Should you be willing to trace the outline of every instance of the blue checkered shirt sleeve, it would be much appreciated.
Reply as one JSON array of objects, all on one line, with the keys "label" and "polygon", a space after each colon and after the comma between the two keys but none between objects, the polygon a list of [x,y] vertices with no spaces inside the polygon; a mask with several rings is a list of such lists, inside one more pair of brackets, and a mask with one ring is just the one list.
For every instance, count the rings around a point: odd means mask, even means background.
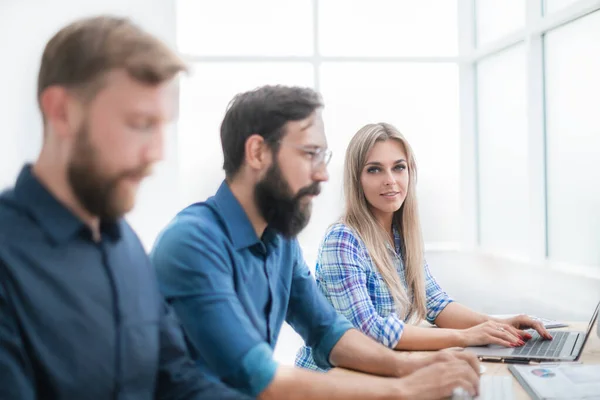
[{"label": "blue checkered shirt sleeve", "polygon": [[378,309],[394,310],[394,304],[393,299],[384,284],[372,272],[370,259],[366,254],[362,244],[350,229],[341,224],[331,229],[323,242],[317,267],[318,283],[336,310],[347,318],[358,329],[375,340],[390,348],[394,348],[400,339],[404,328],[404,323],[395,312],[379,313]]},{"label": "blue checkered shirt sleeve", "polygon": [[429,323],[434,324],[437,317],[445,308],[449,304],[454,301],[438,284],[431,272],[427,263],[426,262],[424,267],[425,271],[426,305],[427,310],[426,315],[426,319]]}]

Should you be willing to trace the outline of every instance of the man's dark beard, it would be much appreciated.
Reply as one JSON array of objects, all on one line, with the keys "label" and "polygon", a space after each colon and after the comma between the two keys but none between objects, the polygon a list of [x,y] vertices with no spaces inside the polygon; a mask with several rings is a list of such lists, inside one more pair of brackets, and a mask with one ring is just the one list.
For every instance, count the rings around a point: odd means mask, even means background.
[{"label": "man's dark beard", "polygon": [[127,212],[119,202],[115,195],[118,183],[124,178],[130,176],[141,176],[146,168],[122,173],[117,176],[109,177],[103,175],[97,159],[97,152],[89,141],[89,130],[85,122],[78,133],[74,150],[74,154],[67,168],[67,175],[68,181],[77,199],[87,212],[103,221],[110,222],[115,221]]},{"label": "man's dark beard", "polygon": [[311,215],[311,204],[302,205],[301,200],[305,195],[318,195],[320,192],[320,187],[318,181],[312,184],[299,190],[295,196],[291,193],[291,189],[283,177],[276,162],[269,169],[263,179],[255,185],[254,196],[259,211],[267,223],[269,227],[273,229],[287,238],[293,238],[297,236],[308,223]]}]

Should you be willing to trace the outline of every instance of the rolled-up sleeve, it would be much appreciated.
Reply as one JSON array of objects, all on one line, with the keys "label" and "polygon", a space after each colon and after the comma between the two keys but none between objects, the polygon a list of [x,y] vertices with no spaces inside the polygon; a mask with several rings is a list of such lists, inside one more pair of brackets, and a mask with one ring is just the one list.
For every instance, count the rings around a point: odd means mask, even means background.
[{"label": "rolled-up sleeve", "polygon": [[[324,241],[322,246],[318,265],[320,282],[326,291],[334,308],[348,319],[356,328],[377,341],[390,348],[394,348],[400,340],[405,324],[403,320],[395,313],[383,316],[378,313],[369,292],[366,269],[369,262],[364,256],[358,240],[352,231],[340,225],[329,232]],[[393,299],[387,290],[379,290],[372,288],[378,295],[377,301],[393,303]]]},{"label": "rolled-up sleeve", "polygon": [[[254,397],[264,390],[272,380],[278,365],[273,359],[272,351],[269,345],[263,341],[248,318],[236,294],[234,287],[232,266],[225,250],[219,251],[218,245],[222,239],[214,230],[202,229],[193,224],[180,223],[172,226],[163,232],[151,254],[151,258],[157,272],[162,292],[169,301],[184,326],[184,330],[196,353],[201,355],[211,370],[225,382],[241,391]],[[236,331],[244,334],[233,335]]]},{"label": "rolled-up sleeve", "polygon": [[432,274],[427,263],[424,266],[425,272],[426,302],[427,311],[426,316],[426,320],[432,324],[434,324],[437,317],[445,308],[449,304],[454,301],[446,292],[442,290]]},{"label": "rolled-up sleeve", "polygon": [[343,316],[338,314],[334,308],[327,301],[317,287],[303,258],[300,248],[295,242],[296,250],[289,305],[286,317],[286,321],[302,336],[308,346],[312,348],[315,363],[322,369],[332,368],[329,358],[331,351],[344,333],[354,326]]}]

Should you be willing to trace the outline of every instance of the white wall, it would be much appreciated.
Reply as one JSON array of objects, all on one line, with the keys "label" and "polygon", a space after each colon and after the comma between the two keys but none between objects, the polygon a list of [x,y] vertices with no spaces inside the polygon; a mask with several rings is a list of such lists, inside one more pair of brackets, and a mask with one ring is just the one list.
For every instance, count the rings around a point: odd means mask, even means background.
[{"label": "white wall", "polygon": [[[170,44],[175,45],[175,16],[174,0],[95,0],[91,1],[71,0],[0,0],[0,53],[2,57],[0,64],[0,119],[2,126],[0,137],[0,189],[12,185],[23,163],[35,159],[40,149],[42,133],[41,120],[36,101],[36,87],[39,62],[45,44],[56,31],[76,18],[101,13],[115,14],[129,17]],[[173,131],[169,136],[167,158],[159,167],[155,175],[147,180],[142,187],[137,206],[129,215],[129,219],[140,235],[145,245],[150,246],[158,232],[175,212],[177,195],[177,170],[175,136]]]}]

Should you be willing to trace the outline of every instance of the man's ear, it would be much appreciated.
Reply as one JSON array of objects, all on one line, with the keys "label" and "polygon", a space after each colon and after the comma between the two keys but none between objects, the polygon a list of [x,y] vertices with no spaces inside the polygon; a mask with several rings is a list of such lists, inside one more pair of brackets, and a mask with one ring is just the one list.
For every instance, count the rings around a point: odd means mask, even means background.
[{"label": "man's ear", "polygon": [[82,106],[79,101],[69,94],[66,88],[59,86],[50,86],[43,91],[40,96],[40,104],[46,125],[50,127],[54,134],[63,137],[75,134],[76,128],[79,124],[82,117]]},{"label": "man's ear", "polygon": [[272,154],[268,146],[263,137],[257,134],[254,134],[247,138],[245,145],[245,161],[250,168],[256,170],[262,170],[267,165],[271,163]]}]

